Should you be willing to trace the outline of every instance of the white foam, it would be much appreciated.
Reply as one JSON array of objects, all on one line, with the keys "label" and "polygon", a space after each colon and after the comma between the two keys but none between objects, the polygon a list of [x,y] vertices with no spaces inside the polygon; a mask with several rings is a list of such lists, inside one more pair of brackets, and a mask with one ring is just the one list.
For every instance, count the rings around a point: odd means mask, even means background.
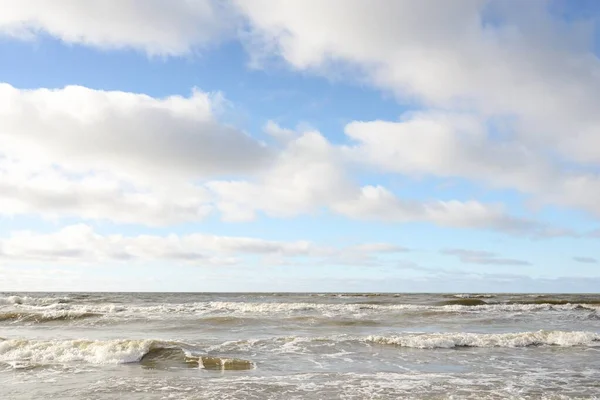
[{"label": "white foam", "polygon": [[265,302],[261,303],[247,302],[205,302],[174,304],[144,305],[131,305],[104,303],[100,304],[89,304],[59,303],[57,299],[53,298],[54,303],[43,305],[38,305],[45,300],[39,299],[31,304],[24,303],[12,303],[15,310],[27,310],[48,312],[52,310],[79,313],[96,313],[119,318],[132,319],[146,318],[151,319],[155,318],[162,319],[166,316],[179,316],[200,317],[225,315],[230,316],[246,316],[251,315],[284,317],[290,315],[301,315],[308,314],[328,316],[362,316],[375,313],[415,313],[424,312],[457,313],[501,313],[506,312],[521,313],[551,311],[573,311],[584,309],[600,312],[600,305],[582,304],[488,304],[472,306],[462,305],[434,305],[343,303],[339,304],[298,302],[293,303],[283,302]]},{"label": "white foam", "polygon": [[42,312],[24,312],[20,310],[16,311],[0,312],[0,321],[4,321],[6,320],[10,321],[33,322],[45,322],[67,320],[75,320],[94,317],[99,317],[102,315],[100,314],[74,310],[45,310]]},{"label": "white foam", "polygon": [[591,332],[569,331],[538,331],[536,332],[528,332],[493,334],[464,333],[460,332],[454,333],[412,334],[393,336],[370,336],[366,338],[366,342],[393,345],[405,347],[428,349],[439,348],[468,347],[522,347],[544,345],[562,346],[564,347],[594,345],[600,341],[600,334]]},{"label": "white foam", "polygon": [[[288,313],[314,311],[324,313],[362,313],[366,311],[384,312],[397,311],[429,311],[452,312],[466,312],[487,311],[506,312],[555,311],[568,311],[583,308],[598,310],[600,306],[585,304],[562,304],[558,305],[546,304],[489,304],[472,306],[462,305],[445,305],[441,306],[429,305],[399,304],[367,304],[363,303],[345,304],[296,303],[259,303],[225,302],[208,302],[203,311],[243,313],[253,313],[259,314]],[[196,309],[200,308],[196,305]]]},{"label": "white foam", "polygon": [[42,306],[46,306],[54,304],[58,304],[65,303],[71,300],[67,297],[38,297],[26,296],[12,295],[10,296],[0,296],[0,305],[21,305]]},{"label": "white foam", "polygon": [[136,362],[153,347],[164,345],[168,345],[168,343],[152,340],[122,340],[100,341],[78,340],[54,340],[50,341],[34,340],[23,340],[15,339],[0,341],[0,362],[11,364],[16,363],[20,365],[24,363],[43,365],[47,364],[60,363],[82,362],[94,364],[114,364]]}]

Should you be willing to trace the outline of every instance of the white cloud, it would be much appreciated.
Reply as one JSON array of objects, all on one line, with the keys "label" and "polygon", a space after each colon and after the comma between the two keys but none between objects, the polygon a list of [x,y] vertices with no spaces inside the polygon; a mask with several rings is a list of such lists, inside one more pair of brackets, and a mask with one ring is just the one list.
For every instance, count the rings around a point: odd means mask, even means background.
[{"label": "white cloud", "polygon": [[[326,210],[357,219],[399,222],[424,221],[448,227],[491,229],[508,232],[532,233],[539,228],[532,222],[510,217],[501,205],[467,201],[409,201],[399,198],[383,186],[360,186],[353,178],[349,159],[361,159],[362,164],[377,160],[390,170],[424,170],[453,171],[448,165],[454,153],[443,162],[443,149],[434,152],[435,142],[451,143],[452,138],[444,138],[446,126],[440,123],[441,135],[431,128],[422,131],[418,152],[427,161],[421,162],[408,149],[402,153],[402,134],[407,139],[421,122],[407,121],[408,128],[378,122],[372,135],[370,123],[352,123],[346,132],[360,143],[355,148],[335,146],[316,130],[293,131],[268,122],[266,129],[281,140],[277,146],[270,147],[231,127],[218,123],[215,113],[220,97],[195,90],[189,98],[175,96],[159,99],[140,94],[97,90],[81,87],[59,89],[20,90],[6,84],[0,84],[0,117],[3,122],[0,135],[0,215],[38,214],[48,218],[68,217],[150,225],[163,225],[198,221],[217,210],[225,221],[246,221],[255,219],[259,212],[278,219],[316,213]],[[471,155],[464,152],[454,170],[458,173],[474,168],[481,151],[473,151]],[[462,123],[470,129],[476,129],[477,124],[466,118]],[[482,155],[487,161],[495,155]],[[233,176],[230,180],[219,179],[225,176]],[[431,156],[425,151],[432,146]]]},{"label": "white cloud", "polygon": [[[300,69],[326,71],[331,62],[347,62],[363,69],[371,83],[405,97],[414,96],[427,104],[457,108],[469,107],[485,115],[516,115],[527,130],[520,132],[531,140],[542,139],[541,146],[550,139],[565,146],[565,153],[579,160],[600,160],[599,146],[589,147],[589,143],[597,143],[593,128],[599,123],[597,112],[600,102],[595,94],[600,87],[600,61],[590,53],[594,27],[589,24],[567,23],[551,17],[545,1],[532,1],[514,8],[501,1],[461,0],[452,2],[379,0],[366,3],[360,0],[335,0],[326,2],[298,0],[274,3],[267,0],[235,1],[251,23],[250,32],[262,39],[268,50],[280,55],[293,66]],[[577,137],[567,139],[565,132],[577,132]]]},{"label": "white cloud", "polygon": [[405,247],[392,244],[388,243],[368,243],[366,244],[356,245],[356,249],[360,251],[370,252],[391,253],[395,253],[406,252],[410,250]]},{"label": "white cloud", "polygon": [[22,0],[18,1],[2,0],[0,4],[0,34],[23,39],[32,39],[42,34],[51,35],[67,43],[80,44],[106,49],[132,48],[143,51],[150,55],[179,55],[191,52],[195,49],[219,38],[230,28],[231,23],[230,16],[226,13],[222,2],[207,0],[170,0],[166,2],[162,0],[105,0],[97,2],[84,2],[76,0],[55,0],[50,3],[43,0]]},{"label": "white cloud", "polygon": [[[400,199],[383,187],[359,186],[352,178],[344,149],[331,144],[320,132],[312,130],[296,132],[268,122],[266,130],[283,140],[277,146],[268,147],[242,132],[218,122],[214,110],[221,98],[195,90],[189,98],[175,96],[159,99],[140,94],[97,90],[74,86],[61,89],[20,90],[6,84],[0,84],[0,117],[3,123],[0,133],[0,213],[5,215],[36,214],[51,218],[68,217],[150,225],[163,225],[200,220],[216,208],[226,221],[244,221],[254,219],[258,213],[280,218],[316,213],[327,209],[356,219],[379,219],[399,222],[426,221],[452,227],[469,227],[505,230],[514,224],[499,206],[457,201],[420,203]],[[221,180],[221,176],[233,176],[233,180]]]},{"label": "white cloud", "polygon": [[489,205],[474,201],[408,201],[400,198],[382,186],[359,186],[350,176],[347,157],[342,148],[332,145],[318,131],[306,131],[297,135],[279,155],[272,168],[259,175],[256,180],[214,181],[207,183],[208,188],[217,194],[217,206],[226,220],[235,221],[253,220],[259,211],[273,217],[287,217],[317,213],[326,207],[339,214],[355,219],[401,222],[425,221],[448,227],[490,229],[508,232],[533,233],[541,226],[526,220],[510,217],[500,204]]},{"label": "white cloud", "polygon": [[484,120],[471,114],[431,111],[406,114],[399,122],[381,121],[354,121],[345,126],[345,132],[357,145],[346,147],[350,157],[360,162],[367,162],[383,170],[415,176],[430,175],[446,177],[463,177],[486,182],[495,187],[510,187],[525,191],[536,190],[535,184],[540,185],[554,177],[556,171],[544,163],[540,156],[516,141],[493,141],[489,138]]},{"label": "white cloud", "polygon": [[414,177],[426,176],[459,177],[482,183],[491,188],[512,189],[535,196],[535,201],[541,204],[554,204],[578,208],[600,215],[600,179],[595,173],[562,169],[548,157],[516,140],[495,140],[489,137],[484,120],[469,114],[431,111],[408,114],[400,121],[354,121],[345,126],[345,132],[354,143],[345,148],[347,155],[358,163],[366,163],[382,171],[399,173]]},{"label": "white cloud", "polygon": [[86,263],[137,262],[176,261],[201,265],[216,265],[239,264],[245,256],[256,256],[269,260],[275,259],[279,264],[284,264],[296,259],[324,260],[331,264],[350,263],[361,266],[365,261],[378,262],[378,254],[402,251],[407,251],[403,247],[387,243],[365,244],[341,247],[321,246],[308,241],[275,241],[244,237],[235,237],[200,234],[177,235],[173,234],[162,236],[145,234],[134,236],[126,236],[119,234],[102,235],[95,232],[91,226],[83,224],[66,226],[57,232],[44,234],[28,231],[13,232],[8,238],[0,239],[0,263],[11,264],[20,262],[37,263]]},{"label": "white cloud", "polygon": [[0,214],[5,216],[30,215],[38,215],[50,219],[59,219],[63,217],[82,218],[88,220],[108,220],[120,223],[138,223],[152,226],[202,220],[211,210],[211,196],[205,189],[193,185],[179,184],[146,188],[136,187],[131,183],[118,180],[112,177],[99,174],[90,174],[83,177],[75,177],[66,175],[55,168],[41,169],[31,169],[18,163],[0,162]]},{"label": "white cloud", "polygon": [[222,97],[195,90],[190,97],[172,96],[162,99],[134,93],[96,90],[74,86],[58,89],[21,90],[6,84],[0,84],[0,171],[0,213],[6,215],[31,214],[54,218],[66,216],[90,219],[106,219],[118,222],[159,225],[200,220],[211,211],[212,194],[194,181],[208,178],[241,173],[248,175],[268,166],[272,157],[270,150],[243,132],[219,123],[215,116]]},{"label": "white cloud", "polygon": [[308,131],[301,134],[281,151],[272,167],[254,181],[213,181],[206,185],[216,193],[219,199],[217,204],[226,219],[230,220],[253,219],[256,211],[261,211],[273,217],[289,217],[313,212],[322,207],[328,207],[339,199],[352,195],[356,187],[347,175],[338,149],[333,146],[318,131]]},{"label": "white cloud", "polygon": [[280,125],[270,119],[264,126],[264,130],[266,133],[282,143],[286,143],[297,136],[297,133],[293,130],[281,127]]},{"label": "white cloud", "polygon": [[[253,220],[258,212],[281,218],[328,209],[355,218],[432,222],[447,226],[488,227],[503,230],[533,230],[530,222],[508,217],[500,205],[452,201],[412,202],[397,198],[388,189],[375,185],[361,187],[351,180],[345,157],[388,171],[416,176],[464,177],[497,188],[512,188],[535,196],[534,201],[584,209],[600,216],[600,178],[594,173],[567,171],[557,154],[569,161],[600,164],[596,131],[600,106],[600,62],[589,50],[590,28],[586,25],[553,20],[542,2],[529,2],[517,12],[500,1],[460,0],[452,3],[378,0],[374,3],[352,0],[274,2],[262,0],[233,1],[235,13],[227,2],[191,1],[134,1],[106,1],[99,5],[83,5],[76,1],[60,0],[51,5],[32,0],[6,4],[0,20],[0,32],[21,38],[46,33],[67,42],[106,48],[132,47],[152,54],[181,55],[215,39],[241,15],[247,21],[253,50],[279,55],[295,68],[327,74],[342,64],[357,68],[370,84],[438,110],[404,115],[400,122],[356,121],[345,127],[354,144],[343,149],[333,146],[318,131],[295,132],[268,121],[264,131],[280,141],[281,149],[269,148],[235,129],[217,122],[214,110],[220,96],[195,91],[190,97],[171,96],[162,100],[139,94],[70,87],[57,90],[22,90],[0,84],[0,140],[6,208],[5,213],[17,214],[46,208],[47,214],[81,216],[92,219],[110,216],[116,221],[161,224],[201,219],[215,205],[227,221]],[[28,164],[27,180],[15,187],[15,173],[6,169],[14,162]],[[62,178],[55,193],[32,177],[53,174]],[[107,185],[91,190],[81,183],[100,179]],[[490,122],[511,120],[508,128],[490,127]]]},{"label": "white cloud", "polygon": [[448,201],[410,201],[401,199],[382,186],[364,186],[357,197],[342,199],[331,207],[341,214],[357,219],[374,220],[393,222],[404,222],[425,221],[446,227],[463,228],[488,229],[512,233],[538,235],[547,229],[540,224],[524,219],[512,217],[506,212],[501,204],[486,204],[476,201],[461,202],[456,200]]},{"label": "white cloud", "polygon": [[502,1],[459,0],[454,2],[382,0],[367,2],[356,0],[336,0],[325,2],[302,0],[273,3],[267,0],[235,1],[249,21],[252,44],[249,48],[264,55],[278,55],[296,69],[334,76],[348,66],[356,73],[343,76],[360,81],[361,77],[374,86],[395,93],[403,101],[412,101],[435,110],[408,115],[400,122],[371,121],[350,123],[346,129],[347,134],[359,143],[354,153],[355,159],[370,162],[383,170],[412,175],[458,176],[483,182],[492,187],[512,188],[536,196],[537,202],[580,208],[600,216],[600,180],[597,173],[580,172],[600,166],[600,137],[597,132],[600,121],[600,61],[592,49],[594,26],[590,21],[566,21],[553,17],[544,1],[532,1],[518,6]]},{"label": "white cloud", "polygon": [[527,266],[532,264],[530,262],[523,260],[501,257],[494,253],[486,251],[482,251],[461,249],[447,249],[440,252],[443,254],[457,256],[461,262],[469,264],[499,265],[520,266]]},{"label": "white cloud", "polygon": [[268,155],[265,147],[242,132],[219,123],[216,119],[214,110],[221,97],[195,90],[190,97],[172,96],[161,99],[135,93],[95,90],[78,86],[70,86],[60,89],[21,90],[6,84],[0,84],[0,117],[3,122],[0,132],[1,151],[11,157],[44,166],[57,164],[71,172],[107,171],[114,175],[139,178],[139,173],[143,170],[143,176],[164,177],[171,179],[175,177],[197,178],[248,171],[264,166]]}]

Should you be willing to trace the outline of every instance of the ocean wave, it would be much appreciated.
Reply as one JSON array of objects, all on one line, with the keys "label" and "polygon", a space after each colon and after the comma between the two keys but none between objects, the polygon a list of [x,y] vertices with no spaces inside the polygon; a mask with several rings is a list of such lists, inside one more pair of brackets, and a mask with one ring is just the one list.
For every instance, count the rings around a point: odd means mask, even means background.
[{"label": "ocean wave", "polygon": [[85,319],[98,317],[102,317],[103,314],[81,311],[57,310],[59,311],[50,311],[41,313],[12,311],[8,312],[0,312],[0,322],[10,321],[11,322],[24,322],[39,323],[57,321],[68,321]]},{"label": "ocean wave", "polygon": [[473,299],[490,298],[494,298],[495,296],[491,294],[471,294],[468,293],[464,294],[454,294],[449,296],[451,297],[463,299]]},{"label": "ocean wave", "polygon": [[248,360],[195,354],[180,343],[156,340],[115,340],[101,341],[79,340],[53,340],[49,341],[12,339],[0,341],[0,363],[17,368],[23,368],[30,366],[77,363],[100,364],[124,364],[137,363],[147,368],[165,368],[190,367],[208,369],[233,370],[250,369],[254,368],[254,363]]},{"label": "ocean wave", "polygon": [[8,296],[0,296],[0,305],[24,305],[45,306],[55,304],[63,304],[68,303],[72,301],[72,299],[68,297],[36,297],[30,296],[10,295]]},{"label": "ocean wave", "polygon": [[[248,314],[254,313],[261,314],[275,314],[301,312],[320,312],[326,315],[330,313],[342,314],[349,313],[384,312],[397,311],[415,311],[466,312],[483,311],[504,312],[502,311],[515,312],[548,311],[569,311],[581,309],[596,310],[600,309],[597,304],[575,303],[560,304],[540,303],[487,303],[476,299],[478,304],[472,304],[474,299],[457,299],[458,304],[421,305],[409,304],[345,304],[309,303],[249,303],[227,302],[211,302],[206,304],[202,311],[211,312],[226,312]],[[470,304],[461,304],[462,301]]]},{"label": "ocean wave", "polygon": [[252,339],[229,341],[206,348],[210,352],[269,352],[285,354],[312,354],[316,350],[320,355],[323,349],[347,349],[359,345],[373,346],[373,344],[427,350],[476,347],[483,348],[506,348],[551,346],[562,347],[600,347],[600,334],[592,332],[568,331],[538,331],[536,332],[527,332],[492,334],[459,332],[429,333],[410,332],[387,336],[376,335],[364,336],[339,335],[325,336],[287,336],[257,339]]},{"label": "ocean wave", "polygon": [[[391,313],[408,314],[416,316],[433,316],[440,313],[501,313],[505,312],[522,313],[551,311],[555,312],[580,311],[600,311],[600,305],[588,303],[539,302],[517,303],[488,303],[480,299],[462,299],[458,298],[434,305],[414,304],[321,303],[297,302],[206,302],[174,304],[133,305],[104,303],[106,304],[97,304],[55,303],[43,306],[22,304],[4,308],[3,312],[28,312],[46,315],[55,312],[62,319],[60,312],[85,315],[104,314],[102,321],[117,320],[162,319],[176,316],[197,319],[206,319],[209,323],[213,317],[215,323],[235,323],[232,318],[252,318],[256,316],[264,317],[291,318],[298,316],[313,316],[363,318],[369,319],[369,315]],[[69,319],[67,313],[63,319]]]},{"label": "ocean wave", "polygon": [[404,347],[425,349],[467,347],[504,347],[555,346],[568,347],[597,345],[600,340],[600,334],[589,332],[567,331],[539,331],[535,332],[527,332],[494,334],[460,333],[409,334],[394,336],[370,336],[365,340],[372,343]]}]

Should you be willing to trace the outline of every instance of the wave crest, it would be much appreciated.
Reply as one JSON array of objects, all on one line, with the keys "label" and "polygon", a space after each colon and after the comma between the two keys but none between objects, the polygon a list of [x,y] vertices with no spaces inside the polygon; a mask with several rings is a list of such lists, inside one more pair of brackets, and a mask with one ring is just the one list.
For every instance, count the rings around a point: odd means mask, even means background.
[{"label": "wave crest", "polygon": [[27,296],[11,295],[9,296],[0,296],[0,305],[24,305],[45,306],[53,304],[61,304],[68,303],[72,301],[72,299],[68,297],[37,297]]},{"label": "wave crest", "polygon": [[85,319],[90,318],[100,317],[104,314],[80,311],[59,310],[61,311],[56,311],[40,313],[18,312],[19,311],[6,312],[0,313],[0,322],[6,321],[39,323],[57,321],[65,321]]},{"label": "wave crest", "polygon": [[405,347],[427,349],[465,347],[518,347],[541,346],[560,346],[565,347],[593,345],[600,340],[600,334],[589,332],[567,331],[538,331],[536,332],[528,332],[493,334],[459,333],[412,334],[393,336],[368,336],[366,341],[372,343]]},{"label": "wave crest", "polygon": [[55,340],[49,341],[12,339],[14,340],[0,340],[0,362],[13,367],[34,366],[54,364],[64,364],[78,362],[93,364],[121,364],[138,363],[147,368],[196,368],[226,370],[242,370],[254,368],[254,363],[247,360],[204,355],[196,355],[185,349],[185,345],[181,343],[155,340],[118,340],[100,341],[78,340]]}]

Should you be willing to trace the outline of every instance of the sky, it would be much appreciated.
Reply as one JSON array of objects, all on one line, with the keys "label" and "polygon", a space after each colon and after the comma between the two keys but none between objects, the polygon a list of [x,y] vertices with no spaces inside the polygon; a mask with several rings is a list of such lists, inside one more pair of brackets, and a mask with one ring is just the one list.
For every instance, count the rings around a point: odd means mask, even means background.
[{"label": "sky", "polygon": [[457,0],[450,2],[435,0],[116,0],[88,1],[0,0],[0,203],[0,291],[68,291],[303,292],[598,292],[600,281],[600,3],[593,0]]}]

